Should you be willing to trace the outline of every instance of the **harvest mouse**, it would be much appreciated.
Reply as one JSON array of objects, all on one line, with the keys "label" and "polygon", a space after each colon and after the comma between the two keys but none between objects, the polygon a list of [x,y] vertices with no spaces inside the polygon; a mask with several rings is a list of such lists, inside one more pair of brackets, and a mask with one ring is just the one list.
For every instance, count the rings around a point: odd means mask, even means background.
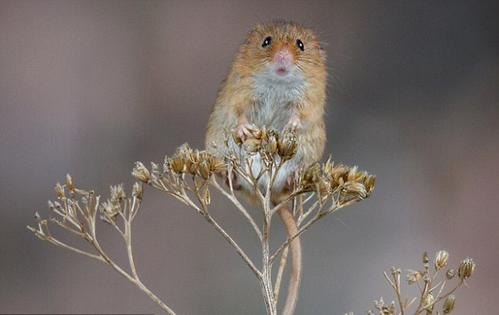
[{"label": "harvest mouse", "polygon": [[[286,162],[280,170],[272,188],[272,193],[277,195],[284,190],[288,179],[301,167],[307,167],[321,158],[324,149],[326,138],[323,116],[326,97],[326,83],[327,75],[325,63],[325,53],[313,31],[295,23],[279,21],[254,27],[239,48],[228,75],[222,83],[209,120],[206,137],[206,150],[223,158],[229,149],[224,144],[227,130],[233,130],[241,137],[250,137],[253,129],[262,128],[273,129],[280,133],[290,129],[296,134],[297,144],[297,152],[292,159]],[[294,311],[300,279],[301,267],[301,248],[298,236],[290,244],[292,256],[292,268],[288,290],[288,295],[283,311],[283,315],[291,315]],[[298,231],[294,218],[286,206],[279,212],[290,238]],[[240,180],[238,183],[244,191],[252,191],[251,184]],[[259,174],[259,159],[254,157],[252,173]]]},{"label": "harvest mouse", "polygon": [[[226,130],[236,130],[241,137],[249,136],[254,127],[272,129],[281,133],[286,130],[296,131],[298,151],[292,160],[286,162],[273,186],[274,191],[280,191],[286,183],[286,179],[301,166],[307,166],[320,159],[324,149],[326,138],[323,116],[326,96],[326,81],[325,52],[321,49],[317,37],[312,31],[297,24],[288,22],[275,22],[270,24],[258,25],[250,32],[245,41],[240,47],[227,77],[222,84],[209,120],[206,137],[207,150],[215,154],[223,154]],[[211,145],[216,143],[216,149]],[[240,181],[241,186],[246,184]],[[258,168],[258,163],[253,164]]]}]

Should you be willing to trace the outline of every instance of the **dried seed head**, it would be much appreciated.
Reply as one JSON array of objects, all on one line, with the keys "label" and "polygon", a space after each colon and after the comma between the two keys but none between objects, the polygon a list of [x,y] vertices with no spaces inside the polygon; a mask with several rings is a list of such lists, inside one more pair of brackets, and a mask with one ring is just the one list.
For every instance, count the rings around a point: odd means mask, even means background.
[{"label": "dried seed head", "polygon": [[435,259],[435,270],[439,270],[447,265],[448,257],[449,259],[449,254],[448,252],[444,250],[441,250],[437,252]]},{"label": "dried seed head", "polygon": [[456,273],[455,269],[450,269],[449,270],[448,269],[446,273],[446,277],[449,281],[450,279],[451,281],[452,277],[453,279]]},{"label": "dried seed head", "polygon": [[320,166],[317,162],[307,168],[302,174],[301,183],[304,189],[314,189],[319,182],[321,178],[321,173]]},{"label": "dried seed head", "polygon": [[126,196],[125,192],[123,188],[123,184],[119,184],[121,185],[110,186],[110,197],[112,201],[120,201],[126,198]]},{"label": "dried seed head", "polygon": [[179,174],[179,173],[183,173],[185,170],[185,163],[184,158],[178,156],[169,160],[169,165],[172,171]]},{"label": "dried seed head", "polygon": [[263,129],[255,129],[251,130],[251,135],[255,138],[260,140],[265,137],[266,137],[266,130],[265,128]]},{"label": "dried seed head", "polygon": [[74,187],[72,177],[71,178],[70,174],[66,174],[66,186],[70,192],[74,191]]},{"label": "dried seed head", "polygon": [[296,154],[297,150],[297,140],[295,134],[292,132],[288,131],[283,134],[282,139],[279,139],[278,144],[278,153],[280,157],[284,160],[288,160],[292,158]]},{"label": "dried seed head", "polygon": [[204,179],[208,179],[210,176],[210,167],[209,162],[205,160],[201,160],[198,167],[198,175],[199,175]]},{"label": "dried seed head", "polygon": [[243,140],[238,134],[235,130],[233,133],[232,131],[232,137],[234,141],[235,144],[239,146],[241,146],[242,145],[244,141]]},{"label": "dried seed head", "polygon": [[143,163],[139,161],[137,161],[132,171],[132,175],[141,182],[148,183],[150,179],[150,174],[149,170],[145,167]]},{"label": "dried seed head", "polygon": [[266,138],[265,139],[264,148],[267,153],[271,156],[272,156],[277,153],[278,149],[278,138],[276,134],[273,130],[269,130],[268,132],[265,131]]},{"label": "dried seed head", "polygon": [[186,156],[192,153],[193,151],[193,149],[186,143],[185,143],[178,147],[176,152],[175,155],[182,156]]},{"label": "dried seed head", "polygon": [[207,163],[208,161],[210,171],[214,173],[219,173],[225,170],[225,165],[223,161],[210,154],[207,159]]},{"label": "dried seed head", "polygon": [[135,182],[132,189],[132,196],[140,200],[142,199],[143,195],[143,186],[141,182]]},{"label": "dried seed head", "polygon": [[63,198],[65,197],[65,193],[64,188],[59,182],[57,182],[54,188],[55,191],[58,197],[59,198]]},{"label": "dried seed head", "polygon": [[446,314],[447,314],[451,313],[454,308],[456,298],[455,296],[451,294],[445,300],[443,304],[443,313]]},{"label": "dried seed head", "polygon": [[408,270],[408,274],[406,276],[407,281],[409,285],[415,283],[422,278],[421,272],[420,272],[416,270]]},{"label": "dried seed head", "polygon": [[362,172],[358,172],[358,168],[357,166],[352,166],[348,172],[346,181],[347,180],[348,181],[361,181],[359,180],[362,175]]},{"label": "dried seed head", "polygon": [[352,194],[357,195],[362,199],[367,197],[367,192],[363,184],[355,182],[347,182],[344,186],[345,192],[348,193]]},{"label": "dried seed head", "polygon": [[430,260],[430,259],[427,252],[426,251],[423,253],[422,262],[423,260],[423,264],[428,264]]},{"label": "dried seed head", "polygon": [[476,266],[473,260],[471,260],[473,259],[468,257],[462,261],[461,262],[458,269],[458,274],[459,278],[464,280],[465,279],[470,278],[474,271]]},{"label": "dried seed head", "polygon": [[107,200],[101,204],[99,208],[101,212],[104,221],[109,220],[115,220],[117,216],[121,210],[120,205],[110,200]]},{"label": "dried seed head", "polygon": [[435,300],[434,296],[430,293],[429,293],[424,297],[423,302],[423,308],[425,308],[426,309],[428,314],[432,314],[430,313],[432,312]]},{"label": "dried seed head", "polygon": [[323,165],[323,170],[326,175],[330,177],[332,177],[332,174],[335,166],[331,156],[329,156],[327,160]]},{"label": "dried seed head", "polygon": [[349,172],[349,168],[344,165],[340,164],[336,166],[335,166],[331,169],[331,173],[330,175],[332,178],[333,185],[332,183],[333,188],[335,188],[342,185],[347,181],[347,177]]},{"label": "dried seed head", "polygon": [[151,166],[150,171],[152,180],[154,180],[158,178],[160,176],[161,172],[159,164],[155,163],[156,162],[150,162]]},{"label": "dried seed head", "polygon": [[245,141],[244,140],[243,146],[246,151],[252,153],[254,153],[260,150],[261,146],[261,141],[258,139],[254,138],[250,138]]},{"label": "dried seed head", "polygon": [[365,177],[364,181],[364,185],[368,194],[369,195],[373,190],[375,186],[376,178],[374,175],[369,175]]},{"label": "dried seed head", "polygon": [[185,164],[186,165],[186,169],[190,174],[195,175],[197,172],[198,167],[201,159],[199,150],[195,150],[186,155]]}]

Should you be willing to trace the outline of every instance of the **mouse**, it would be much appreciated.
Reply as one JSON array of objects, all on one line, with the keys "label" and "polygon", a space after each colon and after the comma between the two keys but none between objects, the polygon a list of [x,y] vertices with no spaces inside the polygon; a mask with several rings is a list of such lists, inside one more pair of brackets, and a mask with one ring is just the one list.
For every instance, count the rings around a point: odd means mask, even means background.
[{"label": "mouse", "polygon": [[[291,159],[285,162],[279,171],[271,189],[276,203],[287,190],[287,187],[296,172],[301,168],[306,168],[321,159],[324,150],[326,139],[324,116],[326,100],[326,86],[327,76],[325,51],[322,47],[315,32],[295,22],[283,21],[276,21],[268,23],[256,25],[248,34],[240,46],[232,63],[228,74],[221,84],[209,118],[205,141],[207,151],[222,158],[232,149],[236,148],[235,144],[224,145],[227,138],[227,130],[233,131],[237,136],[243,139],[250,137],[255,130],[262,128],[272,129],[280,133],[291,132],[296,136],[297,152]],[[290,280],[283,315],[291,315],[294,311],[300,282],[301,266],[301,249],[300,240],[297,236],[290,244],[290,250],[292,255]],[[298,232],[295,219],[286,206],[278,211],[287,231],[289,238]],[[254,189],[248,182],[236,180],[238,188],[247,192]],[[258,174],[260,167],[258,157],[253,157],[252,172]],[[266,185],[266,179],[262,176],[260,185]]]}]

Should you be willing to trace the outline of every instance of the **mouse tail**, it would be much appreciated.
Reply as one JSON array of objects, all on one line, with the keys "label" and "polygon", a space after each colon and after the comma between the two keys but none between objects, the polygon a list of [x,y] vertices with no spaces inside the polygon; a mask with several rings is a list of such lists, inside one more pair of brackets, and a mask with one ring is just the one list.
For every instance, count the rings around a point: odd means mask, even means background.
[{"label": "mouse tail", "polygon": [[[301,243],[299,237],[295,237],[290,243],[291,259],[291,269],[286,300],[283,309],[282,315],[293,315],[296,306],[301,279],[302,267],[302,254]],[[295,220],[292,214],[286,205],[279,210],[280,217],[286,229],[288,237],[294,237],[298,232],[298,228]]]}]

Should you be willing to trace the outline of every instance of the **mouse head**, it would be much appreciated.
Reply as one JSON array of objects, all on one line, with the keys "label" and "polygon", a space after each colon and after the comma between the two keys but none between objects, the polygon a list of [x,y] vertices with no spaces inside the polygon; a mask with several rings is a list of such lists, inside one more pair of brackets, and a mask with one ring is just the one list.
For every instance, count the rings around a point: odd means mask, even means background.
[{"label": "mouse head", "polygon": [[325,72],[325,52],[320,46],[319,42],[314,32],[295,23],[280,21],[262,25],[257,25],[249,34],[245,42],[241,47],[238,55],[234,64],[240,74],[253,74],[264,73],[278,80],[281,78],[284,80],[291,76],[300,75],[304,77],[311,76],[322,76]]}]

